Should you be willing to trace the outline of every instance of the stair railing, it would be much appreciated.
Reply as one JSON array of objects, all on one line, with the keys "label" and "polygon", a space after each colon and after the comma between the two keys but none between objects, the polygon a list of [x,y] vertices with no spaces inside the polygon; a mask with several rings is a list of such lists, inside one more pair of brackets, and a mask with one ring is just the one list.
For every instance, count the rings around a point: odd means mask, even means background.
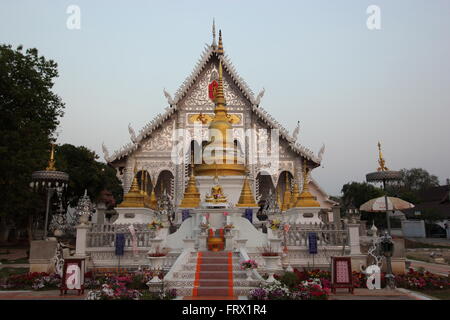
[{"label": "stair railing", "polygon": [[[240,255],[239,254],[240,261],[250,260],[250,258],[246,249],[241,247],[239,251]],[[256,279],[260,281],[265,282],[264,278],[261,276],[257,270],[258,269],[252,269],[252,274],[254,275]]]}]

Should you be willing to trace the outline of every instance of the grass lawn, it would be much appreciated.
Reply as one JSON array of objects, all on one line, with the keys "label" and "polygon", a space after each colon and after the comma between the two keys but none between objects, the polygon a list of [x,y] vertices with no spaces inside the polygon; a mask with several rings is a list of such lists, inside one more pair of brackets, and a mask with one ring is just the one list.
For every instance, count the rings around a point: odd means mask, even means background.
[{"label": "grass lawn", "polygon": [[5,268],[0,268],[0,278],[3,278],[8,277],[12,275],[19,274],[25,274],[29,272],[29,268],[17,268],[3,267]]},{"label": "grass lawn", "polygon": [[427,295],[443,300],[450,300],[450,289],[447,289],[443,290],[429,290],[419,291]]}]

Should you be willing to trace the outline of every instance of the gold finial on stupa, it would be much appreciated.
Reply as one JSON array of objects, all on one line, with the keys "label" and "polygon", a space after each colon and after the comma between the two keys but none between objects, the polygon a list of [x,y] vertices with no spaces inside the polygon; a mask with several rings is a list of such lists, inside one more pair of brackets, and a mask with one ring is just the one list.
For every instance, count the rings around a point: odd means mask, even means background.
[{"label": "gold finial on stupa", "polygon": [[56,171],[55,165],[54,150],[54,146],[55,146],[52,142],[51,149],[50,158],[48,162],[48,166],[46,167],[46,171]]},{"label": "gold finial on stupa", "polygon": [[152,210],[156,210],[157,208],[157,200],[156,195],[154,189],[156,188],[153,188],[151,193],[150,196],[149,208],[154,209]]},{"label": "gold finial on stupa", "polygon": [[240,196],[238,203],[235,205],[238,207],[256,207],[258,206],[254,199],[253,195],[248,179],[249,171],[247,170]]},{"label": "gold finial on stupa", "polygon": [[222,40],[222,34],[220,29],[219,32],[219,38],[218,47],[216,51],[219,54],[223,54],[224,52],[224,50]]},{"label": "gold finial on stupa", "polygon": [[145,196],[141,192],[137,178],[137,163],[135,162],[133,173],[134,176],[133,179],[130,189],[128,193],[124,195],[124,199],[123,202],[117,207],[145,207]]},{"label": "gold finial on stupa", "polygon": [[242,163],[238,163],[237,151],[234,145],[232,137],[232,125],[226,107],[226,101],[224,93],[223,74],[222,61],[219,61],[219,75],[218,84],[214,99],[215,104],[214,117],[209,125],[209,132],[210,140],[205,147],[211,152],[204,152],[203,163],[196,166],[196,175],[201,176],[245,176],[245,167]]},{"label": "gold finial on stupa", "polygon": [[291,194],[290,205],[289,203],[289,208],[295,207],[297,201],[300,194],[299,189],[298,183],[294,183],[293,190]]},{"label": "gold finial on stupa", "polygon": [[281,209],[281,211],[285,211],[289,209],[290,202],[291,198],[291,193],[290,189],[289,176],[288,172],[286,171],[285,185],[285,189],[283,197],[283,203]]},{"label": "gold finial on stupa", "polygon": [[378,162],[379,166],[377,170],[378,171],[386,171],[390,170],[385,166],[385,158],[384,160],[383,155],[381,149],[381,144],[379,141],[378,143],[379,157]]},{"label": "gold finial on stupa", "polygon": [[193,155],[191,158],[191,171],[190,176],[184,195],[181,203],[179,207],[182,208],[195,208],[199,206],[201,200],[200,198],[200,194],[196,185],[196,182],[194,174]]},{"label": "gold finial on stupa", "polygon": [[314,196],[309,192],[308,179],[309,170],[307,168],[306,164],[306,160],[304,160],[303,169],[303,186],[301,194],[298,197],[298,199],[295,205],[295,207],[320,207],[320,203],[317,201],[315,196]]}]

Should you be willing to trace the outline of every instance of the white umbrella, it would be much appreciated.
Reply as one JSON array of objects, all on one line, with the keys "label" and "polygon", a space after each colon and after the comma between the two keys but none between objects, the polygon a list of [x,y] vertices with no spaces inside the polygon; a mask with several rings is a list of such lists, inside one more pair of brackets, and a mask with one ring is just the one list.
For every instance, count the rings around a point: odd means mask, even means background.
[{"label": "white umbrella", "polygon": [[360,211],[373,212],[382,212],[398,210],[403,210],[407,209],[414,208],[413,204],[396,197],[387,197],[387,210],[386,207],[386,200],[384,196],[383,197],[375,198],[368,201],[360,206]]}]

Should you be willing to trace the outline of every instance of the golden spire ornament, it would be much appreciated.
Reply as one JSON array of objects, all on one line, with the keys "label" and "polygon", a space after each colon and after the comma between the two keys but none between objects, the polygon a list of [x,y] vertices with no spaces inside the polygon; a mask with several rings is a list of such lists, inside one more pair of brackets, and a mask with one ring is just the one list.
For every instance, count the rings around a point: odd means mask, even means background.
[{"label": "golden spire ornament", "polygon": [[381,144],[379,141],[378,143],[379,157],[378,162],[379,166],[377,170],[378,171],[386,171],[390,170],[385,166],[385,158],[384,160],[383,155],[381,149]]},{"label": "golden spire ornament", "polygon": [[303,185],[302,192],[299,196],[297,201],[295,205],[295,207],[320,207],[320,203],[317,201],[315,196],[314,196],[309,192],[308,179],[309,170],[307,168],[306,164],[306,160],[304,160],[303,169]]},{"label": "golden spire ornament", "polygon": [[219,32],[219,40],[218,47],[216,51],[219,54],[223,54],[224,52],[224,50],[222,40],[222,34],[220,29]]},{"label": "golden spire ornament", "polygon": [[56,171],[55,165],[54,150],[54,146],[55,146],[52,142],[51,149],[50,158],[48,162],[48,166],[46,167],[46,171]]},{"label": "golden spire ornament", "polygon": [[201,200],[200,198],[200,194],[196,185],[196,182],[194,174],[193,155],[191,158],[191,166],[190,164],[191,170],[190,177],[181,203],[179,207],[182,208],[195,208],[199,206]]},{"label": "golden spire ornament", "polygon": [[295,205],[300,194],[299,189],[298,183],[294,183],[293,190],[291,194],[291,196],[289,208],[295,207]]},{"label": "golden spire ornament", "polygon": [[281,209],[281,211],[285,211],[289,209],[291,197],[291,193],[289,179],[289,175],[287,171],[286,170],[285,187],[285,191],[283,197],[283,203]]},{"label": "golden spire ornament", "polygon": [[133,171],[134,176],[133,179],[130,189],[128,193],[124,195],[124,201],[117,207],[145,207],[145,195],[143,194],[142,193],[140,189],[139,184],[137,177],[137,164],[135,160],[135,163]]},{"label": "golden spire ornament", "polygon": [[235,205],[238,207],[258,207],[257,203],[256,203],[248,180],[249,172],[248,170],[247,170],[240,196],[238,203]]}]

